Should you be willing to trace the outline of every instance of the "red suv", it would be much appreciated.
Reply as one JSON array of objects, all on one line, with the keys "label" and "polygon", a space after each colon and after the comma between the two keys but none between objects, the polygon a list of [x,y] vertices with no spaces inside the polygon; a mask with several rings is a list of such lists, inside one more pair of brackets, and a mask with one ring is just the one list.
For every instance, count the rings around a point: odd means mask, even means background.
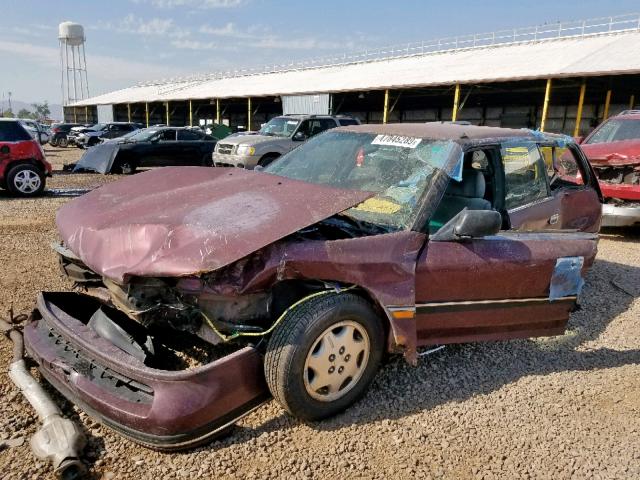
[{"label": "red suv", "polygon": [[18,121],[13,119],[0,119],[0,188],[6,189],[14,195],[23,196],[36,196],[44,190],[46,176],[51,176],[52,166],[46,161],[44,152],[38,142],[34,140]]},{"label": "red suv", "polygon": [[640,110],[627,110],[605,121],[582,142],[580,146],[595,170],[599,180],[601,190],[605,199],[602,222],[602,226],[629,226],[640,223]]}]

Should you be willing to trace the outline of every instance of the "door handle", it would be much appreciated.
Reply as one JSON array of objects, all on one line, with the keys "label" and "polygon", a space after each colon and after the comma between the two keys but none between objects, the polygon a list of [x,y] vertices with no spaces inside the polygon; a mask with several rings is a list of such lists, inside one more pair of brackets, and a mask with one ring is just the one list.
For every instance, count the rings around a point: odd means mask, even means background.
[{"label": "door handle", "polygon": [[548,223],[551,225],[553,225],[557,223],[559,219],[559,215],[560,214],[556,213],[549,218]]}]

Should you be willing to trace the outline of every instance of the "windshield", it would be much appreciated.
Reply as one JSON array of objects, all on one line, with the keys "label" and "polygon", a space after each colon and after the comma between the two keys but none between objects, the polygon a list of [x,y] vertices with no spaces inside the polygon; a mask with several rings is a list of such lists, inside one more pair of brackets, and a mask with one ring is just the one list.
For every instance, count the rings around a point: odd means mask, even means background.
[{"label": "windshield", "polygon": [[342,213],[357,221],[371,223],[389,230],[397,230],[411,228],[427,195],[435,193],[432,188],[437,177],[454,171],[462,157],[462,148],[453,141],[437,141],[411,137],[349,132],[330,131],[313,138],[265,168],[265,172],[317,184],[327,185],[338,188],[374,192],[375,196]]},{"label": "windshield", "polygon": [[154,128],[148,128],[146,129],[136,130],[127,134],[120,138],[124,138],[128,140],[135,141],[148,141],[158,133],[160,129]]},{"label": "windshield", "polygon": [[104,130],[107,126],[107,124],[99,123],[98,123],[89,128],[89,130],[96,131],[100,131]]},{"label": "windshield", "polygon": [[628,140],[636,140],[640,139],[640,120],[610,120],[601,126],[586,143],[589,144],[605,143]]},{"label": "windshield", "polygon": [[294,132],[300,122],[300,120],[283,117],[277,117],[272,119],[262,127],[259,131],[260,134],[265,135],[283,137],[290,137]]}]

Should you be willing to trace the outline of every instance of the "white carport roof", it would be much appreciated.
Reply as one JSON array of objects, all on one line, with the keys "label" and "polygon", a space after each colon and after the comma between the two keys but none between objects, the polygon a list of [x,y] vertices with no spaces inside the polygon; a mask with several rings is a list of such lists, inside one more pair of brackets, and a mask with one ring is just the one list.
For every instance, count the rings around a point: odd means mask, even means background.
[{"label": "white carport roof", "polygon": [[483,47],[335,66],[314,68],[205,80],[196,80],[130,87],[77,102],[75,106],[197,99],[252,97],[283,95],[359,91],[441,85],[479,83],[532,79],[640,73],[640,32],[631,32],[556,39],[499,46]]}]

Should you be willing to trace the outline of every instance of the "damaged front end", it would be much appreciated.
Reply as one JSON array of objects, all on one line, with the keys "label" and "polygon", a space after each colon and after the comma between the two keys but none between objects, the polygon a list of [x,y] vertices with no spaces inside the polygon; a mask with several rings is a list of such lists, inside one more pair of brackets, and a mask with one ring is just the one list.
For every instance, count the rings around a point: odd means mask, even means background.
[{"label": "damaged front end", "polygon": [[605,201],[603,208],[602,226],[616,227],[629,226],[640,224],[640,158],[630,158],[626,156],[609,155],[605,160],[590,160],[596,172]]}]

